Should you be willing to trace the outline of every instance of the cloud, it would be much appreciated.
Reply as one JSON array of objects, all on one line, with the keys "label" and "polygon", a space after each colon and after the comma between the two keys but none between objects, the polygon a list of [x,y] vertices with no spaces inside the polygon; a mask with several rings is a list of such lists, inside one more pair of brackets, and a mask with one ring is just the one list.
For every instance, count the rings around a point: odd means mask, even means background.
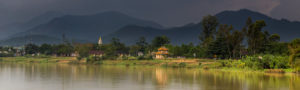
[{"label": "cloud", "polygon": [[249,9],[260,12],[261,13],[268,15],[270,15],[272,10],[278,6],[280,5],[280,0],[222,0],[222,3],[217,3],[217,5],[219,5],[223,8],[230,9],[234,10],[244,8]]},{"label": "cloud", "polygon": [[272,12],[271,13],[272,17],[278,18],[280,18],[278,19],[283,18],[291,20],[295,20],[300,21],[300,12],[298,12],[298,10],[300,7],[300,0],[282,0],[280,1],[281,3],[278,7],[274,8]]}]

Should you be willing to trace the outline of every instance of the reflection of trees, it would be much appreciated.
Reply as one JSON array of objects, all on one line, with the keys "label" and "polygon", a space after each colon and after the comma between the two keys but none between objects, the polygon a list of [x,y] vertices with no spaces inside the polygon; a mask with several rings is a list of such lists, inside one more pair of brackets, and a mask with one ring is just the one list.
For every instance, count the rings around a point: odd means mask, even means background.
[{"label": "reflection of trees", "polygon": [[[212,89],[228,89],[231,90],[236,89],[240,90],[240,89],[255,90],[263,90],[284,89],[282,90],[289,88],[289,85],[294,83],[288,83],[290,77],[291,79],[291,75],[282,75],[276,74],[276,75],[260,73],[248,72],[222,72],[204,71],[206,72],[202,72],[200,82],[202,86],[206,89],[211,89],[213,88],[211,87],[216,87]],[[295,81],[300,81],[298,80],[292,80]]]},{"label": "reflection of trees", "polygon": [[97,85],[104,84],[111,86],[133,85],[131,87],[137,86],[142,89],[150,86],[156,89],[178,89],[180,85],[188,90],[197,88],[203,90],[218,90],[222,89],[233,90],[266,90],[281,89],[285,90],[289,88],[291,90],[299,90],[300,86],[298,85],[300,82],[299,76],[294,74],[269,74],[249,72],[232,72],[210,71],[203,71],[196,69],[170,68],[140,67],[105,66],[93,65],[80,65],[58,64],[8,64],[10,63],[2,64],[0,62],[0,75],[7,71],[12,75],[24,76],[27,81],[50,80],[58,80],[56,81],[64,83],[66,88],[71,87],[70,84],[78,82],[86,82],[93,85]]},{"label": "reflection of trees", "polygon": [[299,77],[300,75],[295,75],[291,76],[291,77],[289,81],[289,87],[290,89],[288,90],[299,90],[300,86],[299,84],[300,82],[300,78]]}]

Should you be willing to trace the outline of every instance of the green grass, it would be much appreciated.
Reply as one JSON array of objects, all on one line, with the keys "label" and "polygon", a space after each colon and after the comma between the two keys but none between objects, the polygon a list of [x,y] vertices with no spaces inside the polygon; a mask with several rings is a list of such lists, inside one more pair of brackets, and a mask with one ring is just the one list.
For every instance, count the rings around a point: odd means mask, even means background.
[{"label": "green grass", "polygon": [[73,57],[1,57],[0,60],[1,58],[1,62],[7,62],[22,63],[55,63],[61,60],[68,60],[72,61],[77,60]]},{"label": "green grass", "polygon": [[[203,59],[189,59],[183,60],[170,59],[166,60],[106,60],[98,61],[91,63],[86,63],[84,62],[80,64],[96,64],[107,65],[126,66],[133,66],[158,67],[165,67],[184,68],[197,68],[201,69],[206,68],[212,70],[219,69],[217,70],[228,71],[243,71],[258,72],[262,72],[265,70],[255,70],[250,68],[244,67],[239,67],[237,66],[241,64],[233,64],[241,61],[235,60],[230,60],[230,62],[234,66],[228,67],[224,67],[221,62],[229,61],[229,60],[221,60]],[[63,63],[63,61],[70,61],[70,64],[74,62],[78,62],[79,61],[75,58],[77,57],[0,57],[0,62],[5,63],[5,62],[18,63]],[[299,69],[300,72],[300,58],[297,58],[296,63],[296,69],[290,69],[292,68],[286,69],[282,69],[286,72],[294,72],[294,71]]]}]

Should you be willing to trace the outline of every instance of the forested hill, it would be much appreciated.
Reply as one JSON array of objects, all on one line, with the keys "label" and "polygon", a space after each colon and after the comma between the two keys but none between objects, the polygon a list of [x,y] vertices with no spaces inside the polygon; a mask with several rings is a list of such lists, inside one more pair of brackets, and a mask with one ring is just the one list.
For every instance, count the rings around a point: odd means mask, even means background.
[{"label": "forested hill", "polygon": [[54,19],[47,23],[43,24],[40,25],[21,33],[18,33],[10,37],[17,37],[31,35],[42,35],[49,36],[57,38],[61,38],[62,34],[64,34],[70,38],[71,39],[79,39],[93,41],[97,41],[97,40],[100,36],[104,36],[114,32],[123,27],[128,25],[132,25],[147,26],[157,28],[162,28],[162,26],[161,25],[154,22],[140,19],[132,17],[122,13],[113,11],[107,11],[109,12],[104,12],[96,14],[90,15],[67,15],[60,17]]},{"label": "forested hill", "polygon": [[158,29],[150,27],[134,26],[129,26],[122,28],[118,31],[114,33],[104,37],[104,42],[108,42],[112,39],[110,38],[118,38],[123,42],[127,44],[135,44],[136,41],[141,37],[145,37],[148,42],[154,38],[154,37],[159,36],[165,35],[166,36],[169,38],[170,38],[172,44],[180,44],[193,42],[194,43],[199,43],[199,39],[198,38],[201,32],[201,25],[199,24],[189,24],[181,27],[177,27],[168,29]]},{"label": "forested hill", "polygon": [[48,12],[44,13],[38,16],[34,17],[28,21],[20,22],[13,23],[6,25],[0,27],[0,40],[6,39],[10,37],[9,36],[13,35],[17,33],[24,32],[29,29],[33,28],[39,25],[47,23],[55,18],[63,16],[65,14],[58,12]]},{"label": "forested hill", "polygon": [[28,35],[30,36],[25,36],[12,38],[5,40],[1,41],[0,44],[2,46],[8,46],[6,45],[13,46],[22,46],[26,44],[33,43],[39,45],[40,45],[44,43],[53,44],[58,44],[62,42],[62,40],[60,39],[47,36],[39,35]]},{"label": "forested hill", "polygon": [[271,33],[276,33],[280,35],[281,37],[281,41],[289,41],[296,38],[300,38],[300,22],[294,21],[294,22],[283,19],[281,20],[275,19],[263,14],[256,12],[251,11],[246,9],[241,9],[243,10],[235,11],[225,11],[215,15],[221,23],[222,24],[234,25],[235,29],[241,30],[244,25],[245,27],[245,23],[248,17],[251,17],[253,21],[254,20],[263,20],[265,21],[267,25],[267,26],[263,29],[268,31]]},{"label": "forested hill", "polygon": [[[15,38],[15,39],[23,36],[38,35],[47,36],[55,38],[61,38],[62,34],[65,34],[69,39],[74,40],[78,40],[77,39],[85,41],[97,42],[97,39],[101,36],[103,37],[104,43],[108,43],[113,37],[119,38],[123,43],[128,44],[133,44],[139,39],[137,38],[144,36],[149,43],[154,37],[158,36],[165,35],[170,38],[172,44],[187,44],[191,42],[195,44],[200,43],[199,36],[202,31],[202,26],[201,21],[194,23],[189,24],[178,27],[168,28],[164,28],[160,25],[154,22],[135,18],[118,12],[104,12],[99,14],[79,16],[73,15],[67,15],[62,17],[56,18],[47,23],[38,26],[21,33],[16,34],[11,37]],[[294,22],[286,20],[281,20],[275,19],[263,14],[256,12],[244,9],[236,11],[226,11],[219,13],[215,15],[219,20],[220,24],[224,24],[233,25],[235,30],[241,30],[245,26],[247,18],[250,17],[254,20],[264,20],[267,25],[263,30],[267,30],[270,34],[278,33],[281,37],[281,41],[289,41],[295,38],[300,38],[300,22]],[[9,41],[10,40],[3,40],[2,43]]]},{"label": "forested hill", "polygon": [[[177,27],[168,29],[158,29],[146,27],[134,26],[127,27],[123,28],[116,32],[105,37],[105,41],[107,42],[113,37],[120,38],[121,41],[126,43],[129,44],[134,44],[137,39],[142,36],[146,37],[148,41],[150,41],[156,36],[165,35],[171,39],[171,43],[174,44],[187,44],[191,42],[198,44],[200,40],[198,38],[201,32],[202,32],[201,23],[197,23],[195,24],[191,24],[185,25],[181,27]],[[267,25],[263,30],[267,30],[268,32],[272,34],[276,33],[280,35],[281,37],[281,41],[289,41],[293,39],[298,38],[300,37],[300,22],[293,22],[286,20],[280,20],[274,19],[263,14],[256,12],[244,9],[237,11],[226,11],[219,13],[215,15],[218,19],[220,23],[220,24],[224,24],[233,25],[235,30],[240,30],[245,26],[247,18],[250,17],[254,20],[252,21],[259,20],[263,20],[265,21]]]}]

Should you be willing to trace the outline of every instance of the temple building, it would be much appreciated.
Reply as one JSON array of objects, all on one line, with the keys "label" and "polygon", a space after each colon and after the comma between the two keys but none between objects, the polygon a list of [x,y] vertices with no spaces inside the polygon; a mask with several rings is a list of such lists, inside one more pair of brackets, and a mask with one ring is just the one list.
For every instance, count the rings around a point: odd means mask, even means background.
[{"label": "temple building", "polygon": [[[89,50],[89,54],[92,56],[94,56],[97,57],[95,56],[102,57],[104,54],[104,52],[100,50],[91,50],[90,52]],[[103,44],[101,36],[100,36],[98,41],[98,45],[102,45]]]},{"label": "temple building", "polygon": [[154,53],[156,54],[156,57],[154,58],[159,59],[163,59],[167,58],[167,57],[169,53],[168,54],[168,49],[167,48],[163,46],[164,47],[159,48],[158,51],[159,52]]}]

